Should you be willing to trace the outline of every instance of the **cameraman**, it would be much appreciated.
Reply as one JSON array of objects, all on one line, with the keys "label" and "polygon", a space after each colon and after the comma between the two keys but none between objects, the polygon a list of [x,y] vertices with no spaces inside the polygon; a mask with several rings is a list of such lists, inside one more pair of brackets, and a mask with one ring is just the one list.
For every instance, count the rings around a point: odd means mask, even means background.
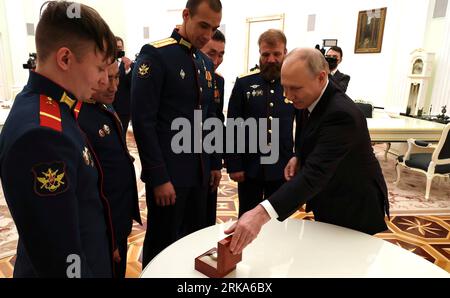
[{"label": "cameraman", "polygon": [[121,121],[123,130],[123,135],[126,142],[126,134],[128,127],[130,119],[130,103],[131,81],[131,71],[133,67],[134,63],[129,58],[125,56],[123,38],[116,36],[117,47],[119,60],[119,73],[120,75],[118,88],[113,105],[115,110],[119,117]]},{"label": "cameraman", "polygon": [[[339,64],[341,63],[343,55],[342,49],[341,48],[337,46],[333,46],[327,51],[325,56],[330,68],[330,76],[333,80],[342,90],[342,91],[346,92],[350,78],[350,76],[343,73],[342,73],[337,69]],[[334,59],[328,59],[330,58],[336,58]]]}]

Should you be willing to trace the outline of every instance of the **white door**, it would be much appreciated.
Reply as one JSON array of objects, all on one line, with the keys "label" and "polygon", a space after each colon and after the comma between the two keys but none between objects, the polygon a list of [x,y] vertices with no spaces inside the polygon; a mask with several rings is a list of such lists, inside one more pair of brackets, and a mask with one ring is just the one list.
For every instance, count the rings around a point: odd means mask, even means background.
[{"label": "white door", "polygon": [[263,17],[247,18],[247,49],[244,68],[244,73],[248,72],[249,70],[259,64],[259,57],[260,59],[258,40],[260,35],[264,32],[269,29],[275,29],[284,30],[284,14],[278,15]]}]

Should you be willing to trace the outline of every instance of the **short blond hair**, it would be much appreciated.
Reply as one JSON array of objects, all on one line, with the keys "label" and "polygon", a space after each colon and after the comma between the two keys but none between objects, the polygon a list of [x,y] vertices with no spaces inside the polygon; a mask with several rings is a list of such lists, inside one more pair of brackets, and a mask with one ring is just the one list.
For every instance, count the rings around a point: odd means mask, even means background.
[{"label": "short blond hair", "polygon": [[329,66],[325,58],[321,52],[316,49],[312,48],[297,48],[293,50],[286,56],[285,63],[291,60],[296,61],[300,61],[304,62],[311,75],[318,75],[322,71],[326,71],[327,75],[330,73]]}]

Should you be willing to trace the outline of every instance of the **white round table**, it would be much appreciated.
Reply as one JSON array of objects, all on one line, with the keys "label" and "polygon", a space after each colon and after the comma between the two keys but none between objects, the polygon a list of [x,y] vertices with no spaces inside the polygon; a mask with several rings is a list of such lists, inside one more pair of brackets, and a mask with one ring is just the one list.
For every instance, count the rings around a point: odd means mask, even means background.
[{"label": "white round table", "polygon": [[[258,237],[244,250],[242,261],[238,263],[237,269],[225,277],[251,278],[312,277],[450,277],[449,273],[419,256],[381,239],[352,230],[324,223],[292,219],[281,222],[272,220],[263,227]],[[142,272],[141,277],[146,278],[178,278],[207,277],[194,269],[194,262],[195,258],[213,247],[217,247],[217,242],[226,237],[223,231],[232,224],[228,223],[209,227],[182,238],[165,249],[150,262]]]}]

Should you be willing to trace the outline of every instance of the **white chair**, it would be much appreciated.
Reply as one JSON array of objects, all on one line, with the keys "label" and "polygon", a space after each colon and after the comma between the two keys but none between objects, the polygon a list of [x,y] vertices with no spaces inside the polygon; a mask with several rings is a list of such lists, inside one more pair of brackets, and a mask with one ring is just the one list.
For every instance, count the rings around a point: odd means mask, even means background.
[{"label": "white chair", "polygon": [[[408,139],[408,149],[404,156],[399,156],[396,163],[397,179],[393,184],[397,184],[400,180],[400,175],[401,171],[399,165],[410,170],[422,173],[426,175],[427,181],[426,186],[425,199],[428,200],[432,181],[434,177],[439,176],[439,177],[450,178],[450,138],[449,134],[450,130],[450,123],[444,127],[440,140],[436,146],[429,143],[412,139]],[[412,151],[417,148],[427,148],[433,150],[431,153],[412,153]]]}]

